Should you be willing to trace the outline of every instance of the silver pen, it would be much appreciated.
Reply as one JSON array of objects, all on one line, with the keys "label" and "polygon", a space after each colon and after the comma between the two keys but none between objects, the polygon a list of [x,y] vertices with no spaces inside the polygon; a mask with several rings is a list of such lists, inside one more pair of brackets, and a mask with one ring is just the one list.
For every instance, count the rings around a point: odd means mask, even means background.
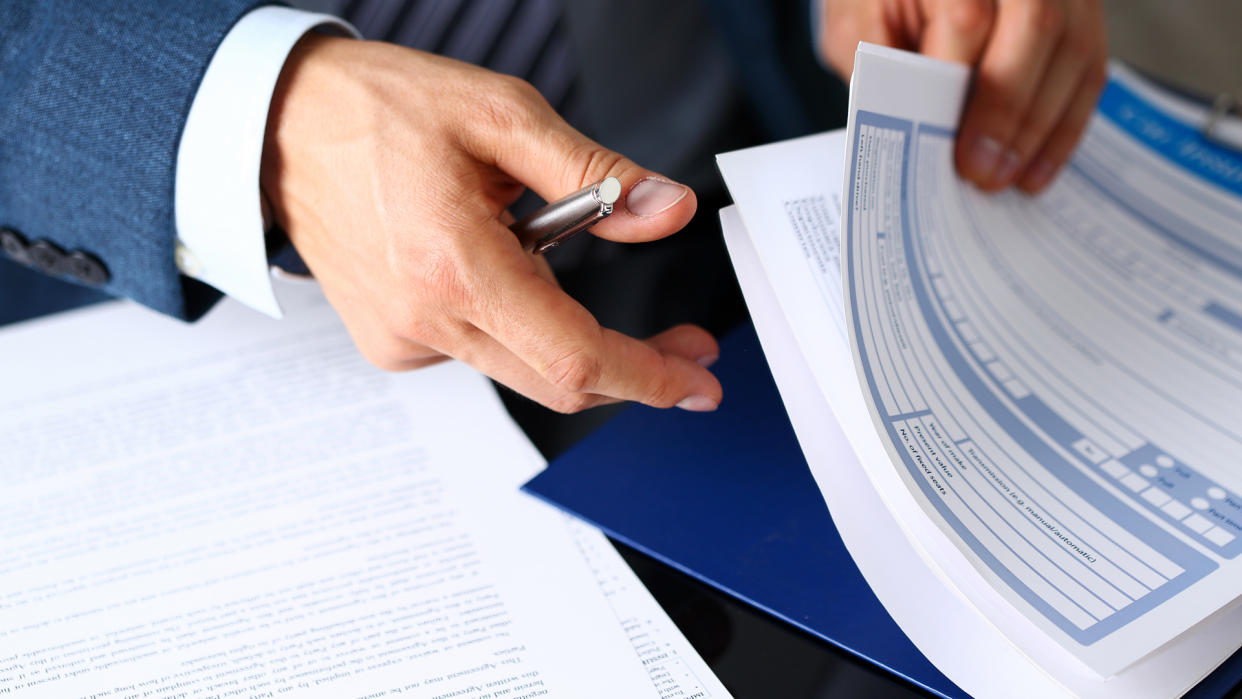
[{"label": "silver pen", "polygon": [[600,182],[589,186],[564,198],[548,204],[515,223],[510,228],[522,243],[524,249],[535,254],[541,254],[558,245],[610,215],[621,193],[621,183],[616,177],[608,177]]}]

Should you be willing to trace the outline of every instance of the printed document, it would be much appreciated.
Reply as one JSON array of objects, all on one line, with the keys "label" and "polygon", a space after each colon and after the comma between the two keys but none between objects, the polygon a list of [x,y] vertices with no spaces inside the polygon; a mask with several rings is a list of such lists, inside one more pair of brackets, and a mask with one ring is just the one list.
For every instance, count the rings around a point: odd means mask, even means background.
[{"label": "printed document", "polygon": [[[749,301],[767,285],[807,363],[877,494],[928,568],[958,599],[945,599],[939,612],[967,604],[1018,652],[993,654],[1020,677],[1023,660],[1052,675],[1062,691],[1091,696],[1172,696],[1186,690],[1242,644],[1242,618],[1234,610],[1242,588],[1242,469],[1237,466],[1242,395],[1242,157],[1198,139],[1194,110],[1118,67],[1081,148],[1049,192],[1034,198],[1013,192],[985,196],[955,176],[952,159],[953,131],[968,77],[964,68],[867,46],[857,55],[849,131],[721,156],[720,163],[740,213],[729,246],[739,270],[739,228],[762,265],[763,281],[741,279]],[[927,647],[930,612],[898,614],[876,582],[882,573],[859,564],[899,623],[925,626],[921,648],[962,686],[989,687],[989,668],[953,672]],[[833,492],[840,478],[811,463],[839,525]],[[938,636],[970,647],[973,634],[968,630]],[[857,560],[866,543],[841,531]],[[774,333],[755,318],[766,349]],[[790,408],[805,451],[809,439]]]},{"label": "printed document", "polygon": [[289,318],[275,322],[229,301],[192,327],[128,304],[108,304],[0,332],[0,355],[13,359],[0,368],[0,542],[0,696],[25,697],[616,697],[729,696],[603,535],[520,493],[518,487],[543,467],[542,459],[509,418],[487,380],[456,362],[401,375],[381,372],[362,361],[339,320],[313,285],[282,289]]}]

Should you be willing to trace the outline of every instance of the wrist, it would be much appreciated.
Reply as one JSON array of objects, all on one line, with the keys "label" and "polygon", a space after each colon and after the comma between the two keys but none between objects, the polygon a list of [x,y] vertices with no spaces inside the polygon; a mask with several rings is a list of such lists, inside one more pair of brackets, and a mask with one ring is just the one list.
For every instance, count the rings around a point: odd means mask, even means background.
[{"label": "wrist", "polygon": [[354,44],[357,40],[323,35],[311,32],[301,38],[291,51],[278,78],[272,97],[267,117],[260,170],[260,187],[267,210],[266,222],[278,228],[287,229],[289,207],[292,203],[289,188],[289,170],[298,160],[298,146],[314,144],[314,121],[332,118],[329,99],[334,91],[334,84],[326,68],[332,65],[332,55],[340,44]]}]

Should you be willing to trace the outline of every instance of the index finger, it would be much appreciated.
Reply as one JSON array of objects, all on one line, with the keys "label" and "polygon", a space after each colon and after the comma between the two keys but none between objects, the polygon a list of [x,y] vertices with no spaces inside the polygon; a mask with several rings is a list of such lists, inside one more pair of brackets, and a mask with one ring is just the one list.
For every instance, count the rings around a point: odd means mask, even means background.
[{"label": "index finger", "polygon": [[[488,277],[483,287],[493,290],[488,298],[466,310],[466,318],[528,364],[548,382],[570,393],[589,393],[661,407],[679,406],[694,410],[713,410],[721,401],[722,389],[715,377],[694,360],[717,356],[719,350],[714,340],[703,330],[685,326],[678,329],[683,338],[674,344],[682,350],[680,355],[600,326],[588,310],[550,282],[535,274],[529,256],[515,254],[509,245],[486,246],[475,258],[477,272]],[[498,224],[489,235],[512,236]],[[689,359],[684,353],[699,355]]]}]

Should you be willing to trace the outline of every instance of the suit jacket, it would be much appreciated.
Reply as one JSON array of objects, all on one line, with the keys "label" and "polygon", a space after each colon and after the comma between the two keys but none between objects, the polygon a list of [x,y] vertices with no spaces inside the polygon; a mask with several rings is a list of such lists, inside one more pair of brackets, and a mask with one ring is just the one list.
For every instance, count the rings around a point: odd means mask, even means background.
[{"label": "suit jacket", "polygon": [[[0,324],[72,307],[111,296],[126,296],[163,313],[190,321],[200,316],[220,297],[214,289],[180,274],[174,262],[175,235],[173,205],[176,155],[181,132],[201,77],[223,37],[241,16],[269,0],[207,0],[187,2],[160,0],[0,0],[6,21],[0,25],[0,73],[5,99],[0,102],[0,249],[36,271],[25,270],[0,254]],[[823,100],[825,76],[810,60],[806,0],[775,1],[711,0],[706,16],[717,20],[742,86],[737,91],[751,99],[765,138],[787,137],[832,125],[814,111]],[[700,167],[710,173],[712,148],[728,142],[703,141]],[[618,138],[616,146],[641,159],[642,142]],[[816,76],[819,81],[798,81],[799,74]],[[687,129],[708,127],[700,118]]]},{"label": "suit jacket", "polygon": [[[175,265],[173,203],[175,160],[181,131],[197,86],[217,46],[234,23],[262,0],[212,0],[208,2],[168,2],[164,0],[0,0],[0,95],[0,223],[10,257],[24,257],[14,248],[36,244],[45,254],[27,254],[25,262],[47,275],[90,286],[77,289],[21,271],[8,260],[0,270],[0,321],[10,321],[112,295],[127,296],[161,312],[187,320],[202,314],[219,295],[208,287],[181,276]],[[80,275],[66,260],[73,251],[97,262],[104,274]]]}]

